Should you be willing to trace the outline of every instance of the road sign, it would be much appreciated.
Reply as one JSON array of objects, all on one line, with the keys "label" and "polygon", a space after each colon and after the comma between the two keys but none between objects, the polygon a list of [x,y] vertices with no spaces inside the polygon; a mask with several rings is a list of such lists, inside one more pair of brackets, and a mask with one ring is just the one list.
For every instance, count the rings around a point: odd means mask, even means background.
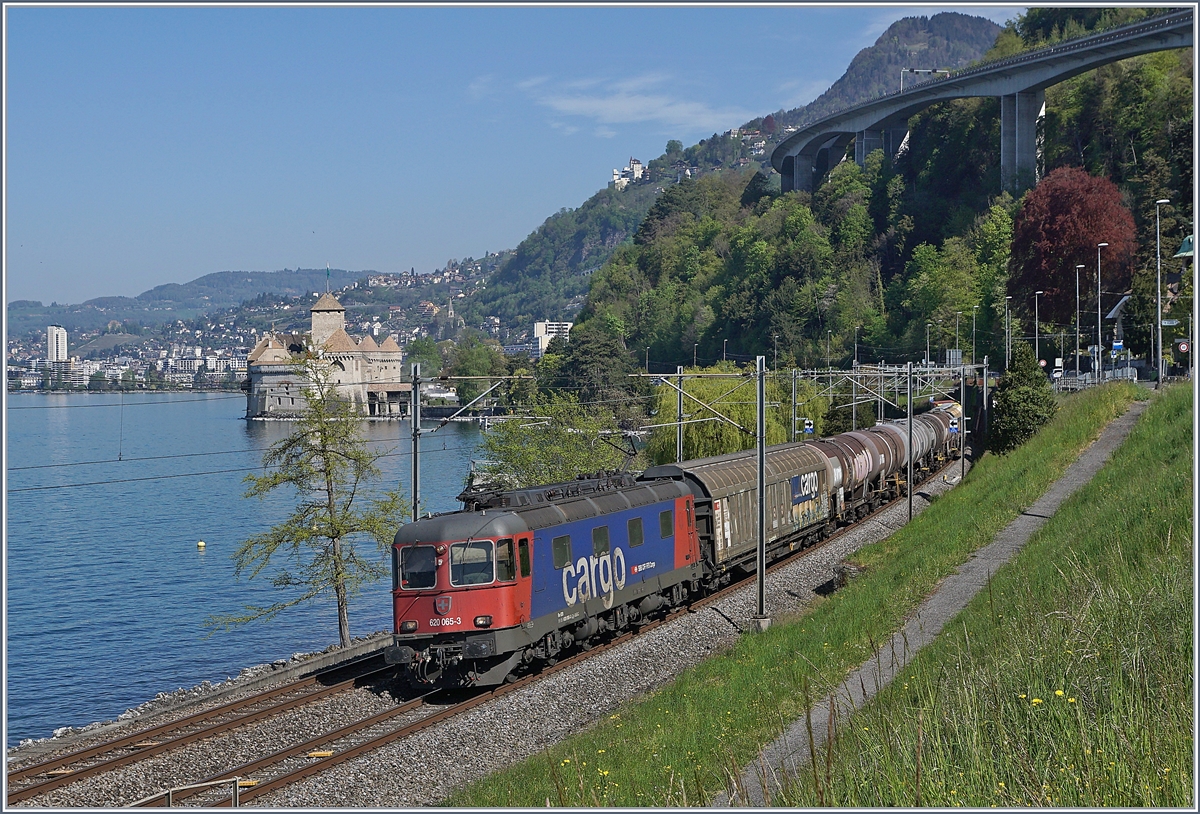
[{"label": "road sign", "polygon": [[1039,364],[1042,368],[1046,366],[1046,360],[1042,359],[1043,360],[1039,360]]},{"label": "road sign", "polygon": [[1189,343],[1185,340],[1178,343],[1179,351],[1182,353],[1188,353],[1190,349]]},{"label": "road sign", "polygon": [[1174,327],[1180,325],[1179,320],[1175,319],[1165,319],[1160,323],[1165,327]]},{"label": "road sign", "polygon": [[1123,350],[1123,340],[1114,340],[1112,351],[1118,351]]},{"label": "road sign", "polygon": [[814,430],[813,419],[804,418],[804,434],[813,434]]}]

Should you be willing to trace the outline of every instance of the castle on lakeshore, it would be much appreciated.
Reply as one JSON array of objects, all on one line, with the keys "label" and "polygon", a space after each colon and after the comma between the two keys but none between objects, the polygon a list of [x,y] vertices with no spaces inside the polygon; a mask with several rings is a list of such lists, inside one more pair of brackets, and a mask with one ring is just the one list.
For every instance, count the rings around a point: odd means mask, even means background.
[{"label": "castle on lakeshore", "polygon": [[330,293],[324,293],[310,309],[311,325],[309,334],[271,333],[264,335],[247,357],[248,384],[246,418],[255,419],[295,416],[305,408],[302,391],[309,382],[296,372],[295,363],[307,352],[318,352],[331,367],[334,381],[340,394],[354,403],[363,415],[379,417],[401,417],[410,401],[411,382],[401,382],[403,352],[390,335],[379,345],[369,334],[357,342],[345,331],[345,309]]}]

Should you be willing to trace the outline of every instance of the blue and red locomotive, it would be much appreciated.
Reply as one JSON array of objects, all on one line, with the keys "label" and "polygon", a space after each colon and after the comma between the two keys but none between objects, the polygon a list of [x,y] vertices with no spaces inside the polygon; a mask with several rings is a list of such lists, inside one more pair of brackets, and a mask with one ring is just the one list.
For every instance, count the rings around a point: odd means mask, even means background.
[{"label": "blue and red locomotive", "polygon": [[[464,509],[422,519],[399,529],[393,544],[394,643],[384,651],[388,663],[400,665],[414,683],[443,687],[489,686],[552,663],[565,651],[580,647],[728,583],[735,573],[752,573],[757,561],[757,459],[754,450],[651,468],[636,477],[628,473],[595,473],[564,483],[517,490],[469,490],[460,496]],[[948,404],[914,418],[911,451],[907,427],[897,421],[816,441],[769,447],[766,458],[767,544],[769,560],[812,544],[904,492],[909,454],[919,480],[956,451],[958,404]]]}]

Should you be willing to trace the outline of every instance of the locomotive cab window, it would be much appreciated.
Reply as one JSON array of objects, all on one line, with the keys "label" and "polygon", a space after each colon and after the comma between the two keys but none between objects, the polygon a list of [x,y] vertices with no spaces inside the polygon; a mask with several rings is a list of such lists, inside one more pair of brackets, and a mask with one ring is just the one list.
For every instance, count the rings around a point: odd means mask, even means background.
[{"label": "locomotive cab window", "polygon": [[494,578],[493,544],[488,541],[454,543],[450,548],[450,580],[452,585],[457,586],[478,585],[491,583]]},{"label": "locomotive cab window", "polygon": [[674,537],[674,523],[673,510],[669,510],[659,513],[660,531],[660,538],[667,539]]},{"label": "locomotive cab window", "polygon": [[552,548],[554,568],[559,569],[563,568],[572,561],[572,555],[569,535],[562,535],[552,539]]},{"label": "locomotive cab window", "polygon": [[511,581],[515,579],[515,559],[512,538],[501,539],[496,544],[496,580],[501,581]]},{"label": "locomotive cab window", "polygon": [[429,589],[436,586],[437,560],[435,548],[431,546],[418,545],[406,547],[399,550],[399,565],[398,569],[399,587],[409,590]]},{"label": "locomotive cab window", "polygon": [[642,545],[644,541],[643,526],[642,518],[636,517],[630,519],[627,524],[628,530],[629,547],[636,547]]},{"label": "locomotive cab window", "polygon": [[518,545],[520,572],[521,577],[529,577],[531,572],[531,566],[529,550],[529,541],[526,539],[520,539]]},{"label": "locomotive cab window", "polygon": [[593,556],[599,557],[608,554],[610,549],[609,530],[607,526],[600,526],[593,529],[592,534],[593,552]]}]

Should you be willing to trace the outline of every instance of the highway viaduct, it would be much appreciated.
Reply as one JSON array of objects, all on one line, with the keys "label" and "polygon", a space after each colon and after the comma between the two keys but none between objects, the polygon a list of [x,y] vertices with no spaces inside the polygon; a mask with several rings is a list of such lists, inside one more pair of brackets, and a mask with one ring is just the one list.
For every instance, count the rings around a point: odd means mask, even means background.
[{"label": "highway viaduct", "polygon": [[815,165],[820,152],[827,151],[831,163],[837,163],[851,141],[855,142],[855,160],[860,164],[876,148],[895,156],[908,132],[908,119],[929,105],[952,99],[979,97],[1001,97],[1001,181],[1003,188],[1018,192],[1036,184],[1038,171],[1037,125],[1045,110],[1045,88],[1106,64],[1156,51],[1193,46],[1194,11],[1190,8],[951,73],[948,77],[932,79],[834,113],[789,135],[771,154],[772,166],[782,175],[782,191],[813,190]]}]

